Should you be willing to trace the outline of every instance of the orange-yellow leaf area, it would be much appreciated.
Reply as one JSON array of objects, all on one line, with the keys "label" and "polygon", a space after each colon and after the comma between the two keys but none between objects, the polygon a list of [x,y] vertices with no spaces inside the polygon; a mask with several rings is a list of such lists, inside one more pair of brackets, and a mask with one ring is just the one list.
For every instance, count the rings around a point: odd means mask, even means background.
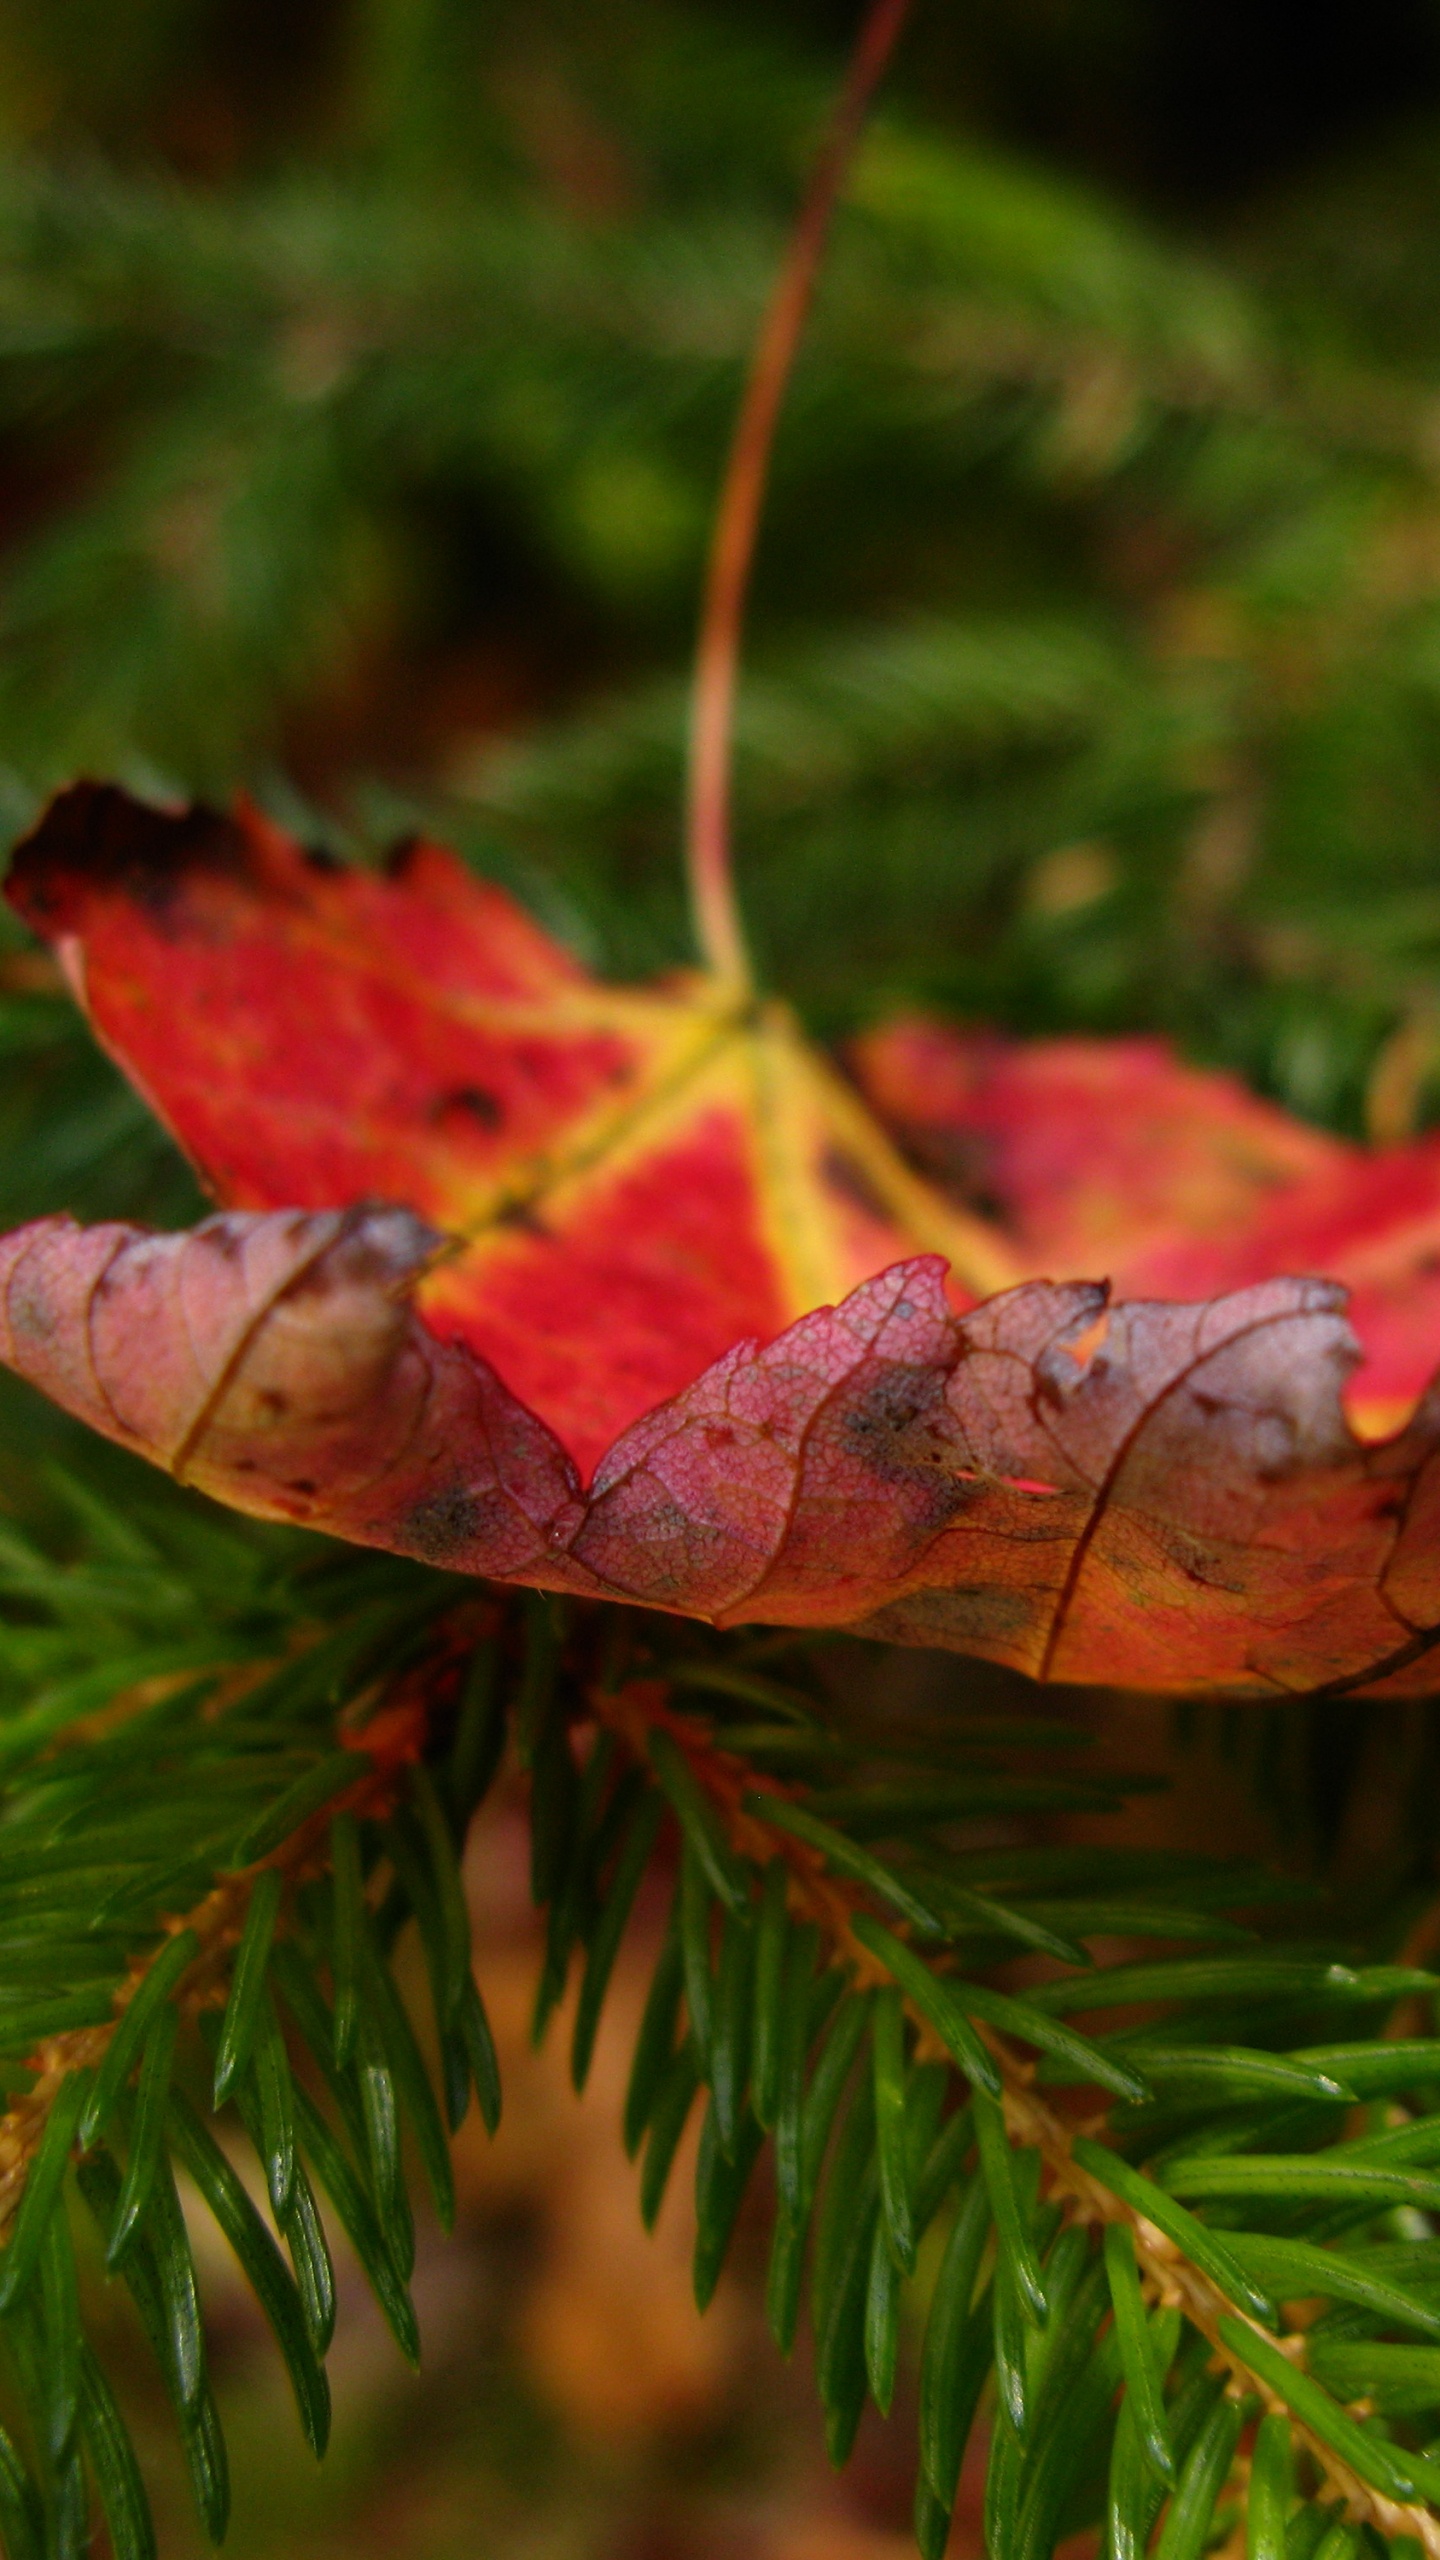
[{"label": "orange-yellow leaf area", "polygon": [[[0,1356],[99,1429],[233,1504],[478,1573],[711,1618],[839,1626],[982,1653],[1044,1677],[1237,1692],[1425,1688],[1440,1617],[1440,1405],[1417,1398],[1440,1338],[1440,1155],[1431,1141],[1372,1155],[1320,1134],[1148,1042],[1015,1044],[915,1021],[870,1034],[852,1061],[870,1108],[774,1004],[743,1006],[698,975],[635,991],[598,984],[500,893],[433,846],[413,846],[381,877],[307,854],[254,814],[160,813],[93,785],[57,800],[15,862],[8,894],[56,950],[100,1038],[186,1149],[223,1209],[188,1237],[46,1219],[0,1242]],[[1334,1277],[1352,1281],[1367,1364],[1352,1382],[1358,1352]]]}]

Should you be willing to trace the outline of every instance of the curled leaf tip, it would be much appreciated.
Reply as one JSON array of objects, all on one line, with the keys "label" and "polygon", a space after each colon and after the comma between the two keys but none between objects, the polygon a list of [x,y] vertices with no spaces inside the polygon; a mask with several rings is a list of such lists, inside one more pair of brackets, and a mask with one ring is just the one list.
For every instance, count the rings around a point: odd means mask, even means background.
[{"label": "curled leaf tip", "polygon": [[222,1213],[186,1234],[153,1234],[121,1224],[82,1228],[66,1217],[43,1220],[0,1241],[0,1356],[54,1399],[115,1441],[236,1507],[484,1572],[510,1573],[542,1552],[531,1512],[549,1522],[576,1483],[559,1445],[462,1347],[442,1344],[418,1325],[407,1293],[434,1251],[435,1234],[408,1210],[366,1205],[334,1212]]}]

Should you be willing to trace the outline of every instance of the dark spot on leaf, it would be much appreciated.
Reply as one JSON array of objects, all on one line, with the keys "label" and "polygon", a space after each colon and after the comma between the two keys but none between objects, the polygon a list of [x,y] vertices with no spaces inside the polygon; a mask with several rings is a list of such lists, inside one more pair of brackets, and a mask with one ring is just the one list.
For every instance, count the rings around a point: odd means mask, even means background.
[{"label": "dark spot on leaf", "polygon": [[302,1479],[289,1480],[287,1488],[291,1492],[304,1496],[313,1496],[317,1491],[317,1486],[314,1480]]},{"label": "dark spot on leaf", "polygon": [[879,1480],[908,1493],[911,1528],[928,1533],[939,1528],[972,1498],[958,1472],[959,1447],[944,1398],[947,1377],[936,1368],[888,1362],[878,1365],[845,1418],[844,1437],[850,1449]]},{"label": "dark spot on leaf", "polygon": [[432,1103],[428,1116],[433,1123],[442,1123],[453,1115],[469,1120],[488,1131],[495,1131],[503,1126],[505,1115],[504,1105],[494,1093],[477,1085],[468,1084],[447,1090]]},{"label": "dark spot on leaf", "polygon": [[24,918],[46,933],[63,930],[84,892],[99,887],[131,898],[150,918],[158,932],[172,939],[193,928],[182,899],[188,877],[200,873],[241,880],[251,873],[251,849],[236,821],[201,805],[181,811],[157,809],[112,786],[81,783],[58,795],[15,855],[6,886],[8,900]]},{"label": "dark spot on leaf", "polygon": [[889,1207],[875,1187],[863,1165],[846,1150],[836,1145],[827,1147],[821,1160],[820,1171],[822,1179],[831,1189],[878,1222],[887,1223],[892,1215]]},{"label": "dark spot on leaf", "polygon": [[500,1226],[516,1229],[539,1239],[550,1240],[553,1232],[537,1210],[528,1202],[517,1202],[503,1205],[495,1214],[495,1223]]},{"label": "dark spot on leaf", "polygon": [[1173,1522],[1155,1523],[1155,1542],[1167,1565],[1198,1589],[1244,1595],[1244,1568],[1224,1544],[1191,1534],[1184,1526]]},{"label": "dark spot on leaf", "polygon": [[885,1640],[937,1645],[967,1650],[998,1641],[1011,1645],[1022,1643],[1032,1632],[1036,1614],[1036,1596],[1027,1590],[956,1586],[946,1589],[923,1589],[857,1623],[856,1631]]},{"label": "dark spot on leaf", "polygon": [[966,1208],[991,1219],[1003,1218],[1011,1206],[995,1179],[992,1142],[978,1133],[902,1120],[898,1122],[887,1117],[887,1129],[914,1168]]},{"label": "dark spot on leaf", "polygon": [[440,1567],[452,1562],[473,1545],[483,1525],[485,1515],[482,1503],[461,1485],[427,1495],[415,1504],[404,1524],[403,1534],[410,1549],[425,1561]]}]

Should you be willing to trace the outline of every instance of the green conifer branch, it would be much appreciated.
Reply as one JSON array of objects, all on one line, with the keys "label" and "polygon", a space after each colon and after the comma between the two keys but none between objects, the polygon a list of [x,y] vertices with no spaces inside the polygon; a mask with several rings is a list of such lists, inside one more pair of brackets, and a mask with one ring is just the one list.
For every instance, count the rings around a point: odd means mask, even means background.
[{"label": "green conifer branch", "polygon": [[[1426,2500],[1440,2493],[1440,2467],[1373,2452],[1355,2469],[1358,2430],[1307,2375],[1305,2331],[1295,2330],[1270,2343],[1276,2309],[1224,2247],[1151,2182],[1066,2122],[1035,2088],[1035,2067],[992,2022],[998,2008],[1009,2011],[1015,2036],[1038,2043],[1047,2024],[1017,2000],[999,2001],[981,1985],[961,1985],[867,1912],[865,1887],[891,1920],[900,1901],[902,1926],[935,1932],[906,1886],[871,1856],[803,1814],[801,1790],[755,1774],[694,1717],[676,1715],[652,1682],[593,1694],[594,1709],[640,1759],[658,1760],[657,1734],[683,1762],[695,1811],[673,1781],[667,1789],[688,1837],[700,1838],[705,1796],[762,1894],[778,1860],[787,1872],[787,1900],[796,1916],[828,1936],[857,1993],[894,1984],[915,2034],[915,2066],[938,2062],[959,2068],[980,2108],[1001,2097],[1005,2136],[1044,2165],[1041,2202],[1058,2200],[1069,2228],[1129,2233],[1147,2306],[1157,2312],[1177,2311],[1211,2346],[1237,2407],[1257,2403],[1287,2424],[1293,2448],[1309,2454],[1321,2485],[1353,2521],[1440,2553],[1440,2520]],[[1067,2058],[1107,2086],[1114,2063],[1077,2036]],[[711,1850],[707,1865],[722,1901],[735,1894]],[[1344,2082],[1328,2077],[1313,2085],[1331,2099],[1353,2096]],[[1146,2097],[1143,2051],[1126,2096]],[[1409,1997],[1432,1986],[1424,1975],[1407,1988],[1402,1967],[1394,1988]],[[934,2483],[923,2501],[926,2531],[936,2532]],[[1007,2230],[996,2200],[995,2234],[1003,2254]],[[709,2073],[715,2106],[719,2091],[712,2043]],[[1317,2259],[1308,2272],[1323,2290],[1326,2270]],[[1222,2494],[1227,2474],[1216,2474],[1214,2496]],[[1286,2384],[1286,2365],[1301,2381]]]},{"label": "green conifer branch", "polygon": [[[794,2336],[807,2262],[828,2441],[842,2460],[867,2395],[889,2403],[908,2269],[937,2214],[955,2226],[922,2357],[921,2549],[939,2552],[962,2451],[992,2371],[991,2527],[1043,2554],[1108,2458],[1112,2549],[1165,2507],[1188,2537],[1244,2482],[1255,2415],[1283,2416],[1303,2503],[1436,2548],[1431,2457],[1416,2439],[1440,2318],[1421,2255],[1384,2236],[1396,2208],[1429,2209],[1440,2038],[1384,2034],[1398,2002],[1429,2011],[1431,1975],[1248,1935],[1228,1917],[1275,1888],[1197,1857],[1168,1875],[1142,1852],[955,1845],[966,1815],[1119,1805],[1128,1781],[1062,1751],[1064,1726],[958,1715],[927,1745],[837,1732],[806,1654],[593,1609],[477,1602],[442,1577],[351,1558],[272,1569],[250,1651],[234,1652],[236,1531],[187,1557],[209,1638],[203,1668],[120,1647],[109,1679],[20,1719],[0,1837],[0,2044],[34,2070],[0,2124],[14,2301],[0,2314],[37,2427],[49,2390],[42,2276],[69,2155],[168,2373],[200,2507],[217,2530],[225,2507],[187,2244],[169,2199],[171,2150],[200,2185],[268,2312],[316,2448],[329,2427],[323,2369],[334,2291],[312,2177],[347,2230],[404,2354],[419,2352],[407,2281],[414,2237],[398,2130],[407,2122],[441,2221],[451,2209],[447,2141],[474,2087],[492,2124],[499,2098],[454,1859],[470,1809],[493,1779],[507,1717],[531,1786],[538,1890],[549,1912],[541,2013],[578,1980],[574,2067],[582,2080],[616,1953],[648,1865],[676,1875],[675,1909],[637,2051],[625,2122],[652,2220],[686,2119],[702,2099],[696,2292],[709,2299],[761,2150],[773,2145],[778,2193],[768,2313],[782,2347]],[[156,1539],[88,1497],[87,1541],[62,1573],[17,1533],[8,1555],[11,1644],[34,1647],[36,1608],[83,1631],[128,1602],[131,1647],[177,1599]],[[179,2085],[197,2022],[262,2167],[287,2265]],[[409,1920],[419,1927],[442,2067],[437,2101],[388,1965]],[[38,2433],[15,2518],[77,2494]],[[45,1914],[57,1975],[25,1978],[9,1908]],[[1129,2233],[1138,2285],[1122,2342],[1105,2231]],[[1276,2302],[1330,2294],[1330,2324],[1274,2335]],[[116,1840],[116,1791],[142,1783],[154,1836]],[[212,1801],[233,1788],[216,1847],[193,1836],[198,1772]],[[1154,1938],[1155,1958],[1097,1965],[1090,1937]],[[1048,1979],[1011,1992],[993,1972],[1023,1952],[1045,1956]],[[1353,2116],[1411,2095],[1408,2123],[1354,2135]],[[77,1895],[96,1962],[78,1992],[72,1983]],[[1105,2030],[1105,2008],[1149,2004],[1152,2024]],[[102,2436],[95,2477],[122,2493]],[[1047,2082],[1091,2093],[1057,2106]]]}]

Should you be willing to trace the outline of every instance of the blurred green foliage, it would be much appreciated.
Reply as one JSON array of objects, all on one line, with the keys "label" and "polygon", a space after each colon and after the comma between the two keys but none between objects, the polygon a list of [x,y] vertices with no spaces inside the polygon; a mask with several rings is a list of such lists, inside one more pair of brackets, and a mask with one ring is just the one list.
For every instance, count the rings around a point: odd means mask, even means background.
[{"label": "blurred green foliage", "polygon": [[[710,508],[744,360],[836,63],[830,29],[640,0],[602,15],[563,4],[486,13],[463,0],[336,0],[291,19],[182,0],[29,9],[0,9],[0,497],[9,538],[0,614],[0,763],[12,826],[57,782],[84,769],[167,790],[251,788],[316,831],[361,848],[419,820],[442,829],[605,966],[636,972],[686,956],[676,854],[686,661]],[[1440,283],[1432,129],[1272,196],[1265,212],[1196,247],[1082,179],[1034,164],[966,116],[965,14],[920,30],[858,165],[780,440],[757,584],[740,742],[742,888],[766,970],[832,1035],[897,1000],[928,1000],[1036,1028],[1157,1025],[1313,1116],[1358,1129],[1384,1044],[1428,1015],[1440,929]],[[1136,24],[1083,9],[975,39],[970,90],[1003,102],[1025,39],[1054,90],[1144,53]]]}]

